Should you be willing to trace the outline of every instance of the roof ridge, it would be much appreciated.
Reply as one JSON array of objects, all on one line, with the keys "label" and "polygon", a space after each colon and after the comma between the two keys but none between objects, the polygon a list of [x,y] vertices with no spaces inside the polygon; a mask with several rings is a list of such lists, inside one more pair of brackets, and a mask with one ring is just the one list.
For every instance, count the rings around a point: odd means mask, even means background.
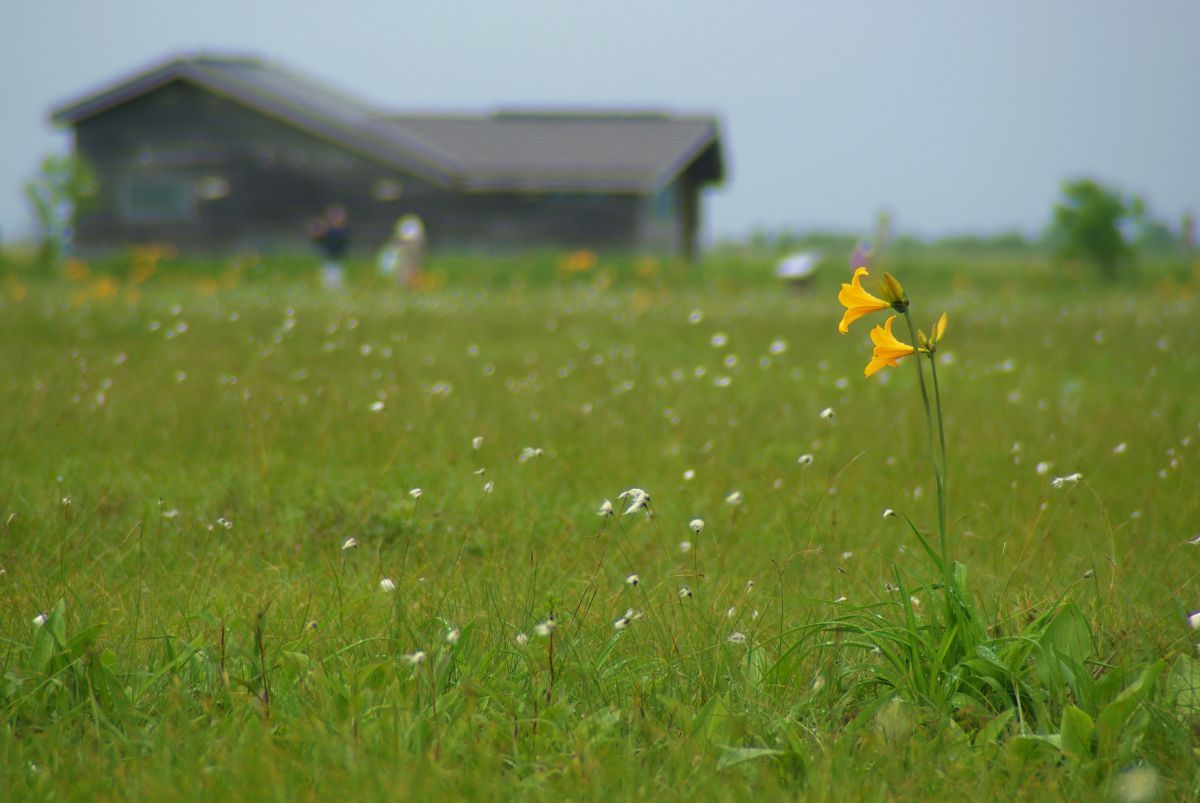
[{"label": "roof ridge", "polygon": [[469,190],[520,190],[531,183],[568,189],[647,192],[660,190],[710,146],[717,148],[716,166],[706,167],[704,181],[721,180],[720,128],[716,115],[678,114],[665,108],[595,107],[502,108],[484,113],[436,112],[421,114],[387,109],[269,59],[241,54],[201,52],[179,55],[126,76],[53,111],[54,121],[72,125],[180,80],[395,169],[406,171],[437,184]]}]

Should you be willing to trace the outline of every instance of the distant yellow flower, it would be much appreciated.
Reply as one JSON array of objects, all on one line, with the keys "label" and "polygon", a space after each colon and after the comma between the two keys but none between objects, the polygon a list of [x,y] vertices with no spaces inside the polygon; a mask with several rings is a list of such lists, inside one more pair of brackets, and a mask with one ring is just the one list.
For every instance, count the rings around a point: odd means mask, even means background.
[{"label": "distant yellow flower", "polygon": [[597,264],[597,258],[595,253],[589,250],[577,250],[565,253],[560,261],[559,267],[562,271],[569,274],[587,272],[595,268]]},{"label": "distant yellow flower", "polygon": [[847,333],[851,323],[868,314],[890,308],[892,304],[888,301],[877,297],[864,290],[861,286],[862,277],[869,275],[866,267],[858,267],[855,272],[850,284],[843,283],[838,296],[839,302],[847,308],[838,328],[841,333]]},{"label": "distant yellow flower", "polygon": [[87,278],[90,272],[90,267],[86,261],[71,257],[64,262],[64,268],[67,276],[71,281],[78,282],[82,281]]},{"label": "distant yellow flower", "polygon": [[897,316],[893,315],[887,318],[883,326],[875,326],[870,333],[871,340],[875,344],[872,359],[864,370],[864,376],[870,376],[885,366],[897,367],[899,359],[916,353],[914,347],[898,340],[891,331],[892,324]]}]

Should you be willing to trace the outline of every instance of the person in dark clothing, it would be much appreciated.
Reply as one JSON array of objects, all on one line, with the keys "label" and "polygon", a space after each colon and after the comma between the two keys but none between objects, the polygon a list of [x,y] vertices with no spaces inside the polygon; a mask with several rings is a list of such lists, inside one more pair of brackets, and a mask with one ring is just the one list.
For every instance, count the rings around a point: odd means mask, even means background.
[{"label": "person in dark clothing", "polygon": [[325,213],[311,222],[309,226],[309,235],[324,257],[322,268],[322,281],[325,286],[334,289],[340,288],[343,283],[344,272],[342,261],[349,249],[350,239],[350,232],[347,213],[344,207],[336,204],[326,209]]}]

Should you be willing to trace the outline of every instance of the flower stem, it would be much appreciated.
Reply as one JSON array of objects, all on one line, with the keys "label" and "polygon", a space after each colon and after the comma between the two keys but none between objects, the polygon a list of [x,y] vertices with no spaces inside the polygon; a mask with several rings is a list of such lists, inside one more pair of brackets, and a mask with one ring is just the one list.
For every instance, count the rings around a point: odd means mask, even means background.
[{"label": "flower stem", "polygon": [[938,507],[939,527],[943,541],[942,547],[944,556],[946,549],[945,543],[946,535],[946,496],[947,456],[944,431],[943,414],[936,365],[935,354],[929,354],[934,394],[934,401],[937,418],[939,442],[941,455],[940,460],[940,473],[938,485]]},{"label": "flower stem", "polygon": [[[944,449],[944,438],[943,442],[942,458],[940,462],[934,443],[934,428],[930,403],[920,359],[921,353],[917,352],[914,357],[927,424],[927,434],[931,463],[933,467],[938,501],[938,517],[939,543],[947,603],[949,605],[951,592],[950,588],[951,574],[948,559],[946,530],[945,526]],[[904,314],[913,344],[917,343],[916,333],[909,313],[906,308]],[[941,413],[939,396],[938,411],[939,433],[941,429]],[[936,390],[936,370],[931,367],[934,372],[935,392]]]}]

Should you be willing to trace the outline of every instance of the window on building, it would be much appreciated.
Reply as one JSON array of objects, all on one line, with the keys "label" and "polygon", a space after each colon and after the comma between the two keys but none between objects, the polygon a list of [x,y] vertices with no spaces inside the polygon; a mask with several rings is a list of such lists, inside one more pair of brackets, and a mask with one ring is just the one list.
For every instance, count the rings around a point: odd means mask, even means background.
[{"label": "window on building", "polygon": [[670,219],[676,214],[677,198],[674,185],[672,184],[664,189],[655,196],[653,203],[655,216],[662,219]]},{"label": "window on building", "polygon": [[189,178],[166,176],[143,176],[129,179],[125,182],[121,196],[121,212],[124,219],[135,222],[161,222],[187,220],[193,216],[195,208],[195,185]]}]

